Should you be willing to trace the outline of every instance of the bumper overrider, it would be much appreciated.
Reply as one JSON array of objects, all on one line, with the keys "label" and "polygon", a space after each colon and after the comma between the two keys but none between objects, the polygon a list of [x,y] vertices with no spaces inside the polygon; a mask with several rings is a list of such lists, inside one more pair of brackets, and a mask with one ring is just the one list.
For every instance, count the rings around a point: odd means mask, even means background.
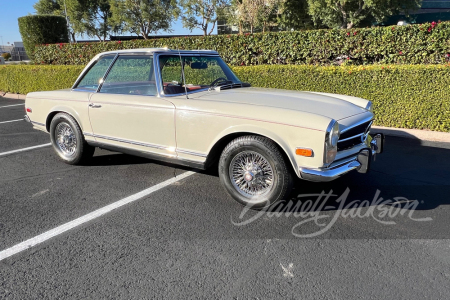
[{"label": "bumper overrider", "polygon": [[300,178],[310,181],[319,182],[327,182],[332,181],[351,171],[356,170],[360,173],[366,173],[369,171],[372,160],[374,160],[375,156],[382,153],[384,148],[385,138],[383,134],[379,133],[379,134],[370,135],[370,147],[360,150],[359,153],[335,162],[330,167],[318,169],[300,168]]}]

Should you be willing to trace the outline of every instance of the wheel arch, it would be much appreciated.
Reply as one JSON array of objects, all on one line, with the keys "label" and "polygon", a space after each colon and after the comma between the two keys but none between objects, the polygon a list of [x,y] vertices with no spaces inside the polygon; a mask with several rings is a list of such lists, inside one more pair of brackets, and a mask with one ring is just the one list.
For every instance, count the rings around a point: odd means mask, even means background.
[{"label": "wheel arch", "polygon": [[46,127],[47,132],[50,132],[50,128],[51,122],[55,116],[59,113],[64,113],[69,115],[74,118],[80,127],[83,133],[83,127],[79,117],[77,113],[73,109],[65,107],[54,107],[47,116],[45,125]]},{"label": "wheel arch", "polygon": [[245,130],[239,131],[235,129],[231,132],[226,132],[221,135],[216,140],[213,144],[208,153],[207,158],[205,162],[205,166],[208,167],[212,165],[218,161],[222,152],[229,143],[233,140],[239,137],[251,135],[261,136],[270,139],[279,149],[284,158],[289,162],[295,173],[297,168],[295,160],[292,155],[288,150],[287,152],[288,147],[283,141],[281,137],[272,132],[265,130],[252,129],[246,128]]}]

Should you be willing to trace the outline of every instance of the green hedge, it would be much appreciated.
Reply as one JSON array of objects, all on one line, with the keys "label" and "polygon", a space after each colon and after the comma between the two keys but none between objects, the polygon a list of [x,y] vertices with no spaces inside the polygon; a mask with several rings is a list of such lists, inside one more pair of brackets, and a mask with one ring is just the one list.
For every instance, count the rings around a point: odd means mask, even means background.
[{"label": "green hedge", "polygon": [[[390,65],[333,67],[299,66],[265,66],[233,67],[234,71],[241,80],[249,82],[254,86],[335,93],[360,97],[373,101],[376,115],[376,125],[392,127],[423,129],[450,132],[450,65]],[[79,66],[1,66],[0,71],[0,90],[9,92],[26,93],[38,90],[50,90],[71,87],[83,67]]]},{"label": "green hedge", "polygon": [[25,65],[4,65],[0,67],[0,91],[12,93],[26,94],[30,92],[39,91],[44,91],[68,88],[72,86],[76,79],[84,68],[84,66],[47,66]]},{"label": "green hedge", "polygon": [[162,47],[166,46],[173,49],[210,49],[217,50],[228,64],[238,66],[243,65],[280,64],[300,64],[331,65],[336,63],[335,59],[340,56],[347,56],[351,58],[348,63],[361,65],[377,63],[382,64],[437,64],[446,62],[450,53],[450,21],[437,24],[428,24],[344,30],[318,30],[272,33],[261,33],[250,35],[225,35],[202,37],[188,37],[116,42],[43,45],[36,48],[35,59],[36,63],[70,65],[84,65],[97,54],[106,51],[124,49]]},{"label": "green hedge", "polygon": [[24,44],[25,49],[29,58],[34,59],[35,46],[42,44],[64,43],[68,43],[68,32],[66,19],[62,16],[48,15],[28,15],[30,16],[25,16],[18,19],[19,30]]}]

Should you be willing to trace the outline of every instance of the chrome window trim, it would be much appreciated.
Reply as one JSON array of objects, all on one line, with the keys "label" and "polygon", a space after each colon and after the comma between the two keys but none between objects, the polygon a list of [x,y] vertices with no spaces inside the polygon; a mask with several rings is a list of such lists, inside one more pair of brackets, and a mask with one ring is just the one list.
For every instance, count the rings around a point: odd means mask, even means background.
[{"label": "chrome window trim", "polygon": [[110,71],[114,65],[117,60],[119,56],[119,54],[116,54],[116,55],[113,59],[110,65],[106,71],[102,79],[102,81],[98,86],[97,91],[96,89],[95,93],[99,93],[100,90],[103,85],[104,82]]},{"label": "chrome window trim", "polygon": [[[72,91],[76,90],[79,83],[86,74],[86,73],[90,71],[90,70],[98,61],[100,59],[105,56],[112,56],[115,54],[113,53],[106,53],[102,55],[101,55],[95,60],[91,61],[85,68],[81,74],[80,74],[75,82],[71,88]],[[115,61],[118,55],[117,53],[116,53],[113,59],[108,68],[109,69]],[[94,92],[95,91],[89,90],[90,92]],[[105,76],[104,74],[103,79],[104,81]]]},{"label": "chrome window trim", "polygon": [[[174,97],[185,96],[187,93],[171,94],[166,95],[164,92],[163,85],[161,76],[161,72],[159,61],[159,56],[163,55],[166,56],[205,56],[220,57],[219,53],[195,53],[183,51],[178,52],[154,52],[155,76],[155,80],[157,85],[158,95],[161,97]],[[201,92],[208,91],[209,88],[203,88],[205,89],[200,89],[188,92],[187,95],[196,93]],[[202,51],[201,49],[197,51]]]}]

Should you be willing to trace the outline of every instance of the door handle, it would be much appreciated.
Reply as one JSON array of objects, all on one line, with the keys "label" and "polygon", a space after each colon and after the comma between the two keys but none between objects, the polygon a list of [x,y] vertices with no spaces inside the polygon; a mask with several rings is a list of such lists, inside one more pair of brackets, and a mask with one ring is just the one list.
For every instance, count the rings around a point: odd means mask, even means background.
[{"label": "door handle", "polygon": [[89,107],[94,108],[101,108],[101,105],[97,105],[95,104],[91,103],[90,102]]}]

